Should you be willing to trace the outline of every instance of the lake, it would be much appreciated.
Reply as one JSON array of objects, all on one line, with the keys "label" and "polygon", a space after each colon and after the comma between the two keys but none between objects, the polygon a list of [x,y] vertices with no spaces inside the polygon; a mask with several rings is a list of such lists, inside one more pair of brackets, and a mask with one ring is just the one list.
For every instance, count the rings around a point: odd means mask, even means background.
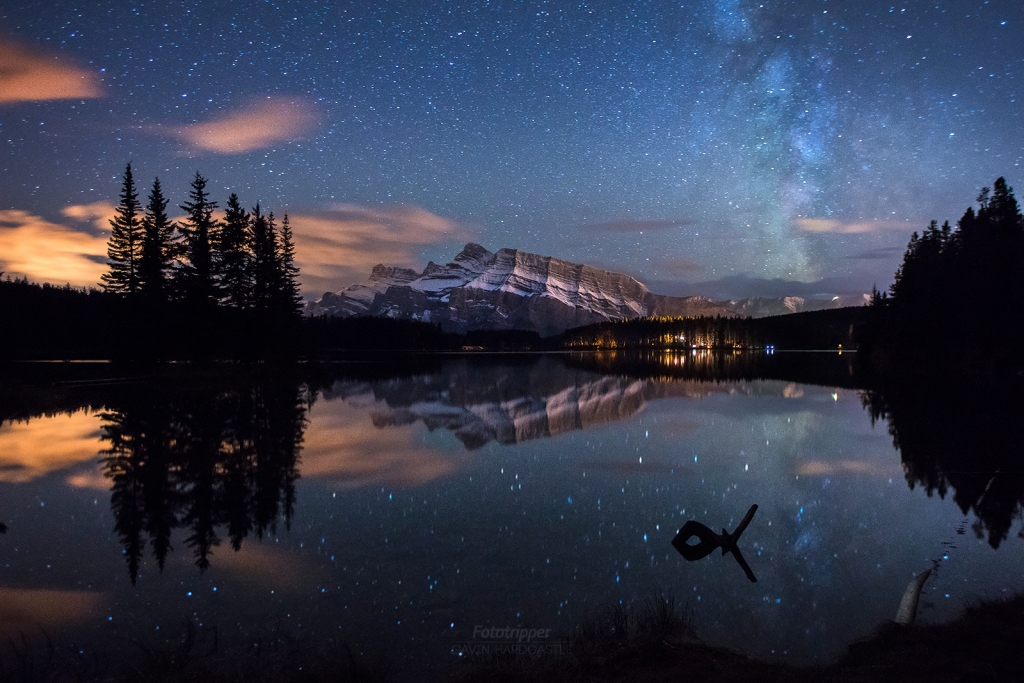
[{"label": "lake", "polygon": [[[374,358],[288,369],[172,365],[148,371],[98,364],[18,364],[4,368],[0,407],[0,523],[0,631],[96,652],[115,661],[138,648],[178,643],[184,632],[224,656],[239,656],[277,637],[321,654],[343,649],[386,666],[395,679],[421,680],[448,673],[487,628],[549,629],[551,640],[563,639],[581,620],[612,607],[672,595],[704,641],[768,660],[827,664],[894,615],[912,575],[934,567],[921,598],[920,623],[950,620],[971,601],[1010,595],[1024,588],[1024,544],[1021,533],[1020,399],[925,381],[872,387],[858,377],[852,355],[663,353],[643,355],[445,355]],[[754,503],[759,508],[737,544],[758,581],[752,583],[732,556],[719,553],[688,563],[669,542],[688,519],[731,532]]]}]

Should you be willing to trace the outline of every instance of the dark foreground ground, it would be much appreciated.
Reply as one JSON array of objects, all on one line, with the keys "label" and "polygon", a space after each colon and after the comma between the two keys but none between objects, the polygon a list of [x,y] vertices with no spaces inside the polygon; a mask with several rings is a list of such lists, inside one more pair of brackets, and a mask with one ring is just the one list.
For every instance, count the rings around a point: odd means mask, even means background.
[{"label": "dark foreground ground", "polygon": [[[968,609],[956,620],[946,624],[906,627],[883,624],[872,638],[852,644],[841,660],[825,668],[800,668],[757,661],[729,651],[703,645],[671,600],[656,599],[635,610],[615,609],[581,624],[568,640],[568,654],[557,656],[467,657],[465,664],[443,679],[446,683],[507,682],[603,683],[607,682],[654,683],[673,681],[718,682],[778,681],[851,683],[886,681],[934,683],[1024,680],[1024,595],[1009,600],[982,602]],[[267,682],[386,681],[395,678],[385,661],[367,661],[350,653],[342,644],[333,644],[321,653],[312,653],[278,633],[261,641],[243,656],[227,658],[196,639],[195,631],[187,631],[177,645],[159,651],[137,646],[138,657],[132,664],[115,666],[97,653],[47,643],[39,648],[9,637],[0,646],[0,683],[55,681],[139,683],[263,681]]]}]

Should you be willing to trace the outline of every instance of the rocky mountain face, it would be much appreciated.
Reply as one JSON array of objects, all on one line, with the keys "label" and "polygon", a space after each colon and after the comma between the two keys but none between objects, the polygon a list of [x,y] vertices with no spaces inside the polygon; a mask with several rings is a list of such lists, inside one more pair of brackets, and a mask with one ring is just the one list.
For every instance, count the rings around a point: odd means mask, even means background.
[{"label": "rocky mountain face", "polygon": [[472,329],[527,329],[549,336],[573,327],[610,320],[648,316],[692,316],[709,315],[762,317],[810,309],[803,298],[767,299],[746,299],[741,301],[715,302],[701,296],[675,297],[653,294],[633,277],[505,247],[493,253],[478,244],[470,243],[446,266],[430,262],[421,274],[411,269],[375,265],[367,284],[358,284],[306,304],[306,315],[350,316],[365,315],[412,319],[441,324],[445,330],[463,332]]}]

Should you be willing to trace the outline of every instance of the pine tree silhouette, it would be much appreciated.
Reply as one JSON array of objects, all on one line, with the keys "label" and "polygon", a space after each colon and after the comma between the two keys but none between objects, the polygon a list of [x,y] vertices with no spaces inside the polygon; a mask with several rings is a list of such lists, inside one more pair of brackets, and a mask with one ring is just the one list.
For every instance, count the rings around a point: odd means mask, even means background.
[{"label": "pine tree silhouette", "polygon": [[184,238],[184,252],[185,260],[180,271],[182,279],[181,284],[185,300],[194,306],[205,308],[217,301],[217,286],[213,258],[213,243],[218,237],[217,232],[219,227],[213,216],[213,212],[217,207],[217,203],[209,201],[209,194],[206,190],[207,180],[197,172],[192,183],[188,202],[179,206],[187,215],[178,227]]},{"label": "pine tree silhouette", "polygon": [[295,248],[289,219],[286,213],[282,220],[280,238],[277,246],[278,286],[276,297],[278,303],[277,307],[284,316],[294,318],[300,315],[302,306],[298,280],[299,270],[295,265]]},{"label": "pine tree silhouette", "polygon": [[270,309],[273,299],[273,294],[278,280],[277,243],[273,221],[273,214],[264,215],[258,202],[252,211],[252,231],[250,271],[251,285],[251,301],[254,309],[265,312]]},{"label": "pine tree silhouette", "polygon": [[143,235],[139,268],[139,290],[148,304],[153,305],[166,301],[169,295],[170,282],[176,246],[173,241],[175,226],[169,219],[166,210],[168,200],[164,198],[160,181],[156,178],[149,196],[143,221]]},{"label": "pine tree silhouette", "polygon": [[131,164],[129,161],[124,174],[119,204],[114,218],[110,220],[111,232],[108,242],[108,272],[101,275],[102,285],[105,291],[119,294],[134,295],[139,288],[139,264],[142,250],[143,234],[138,196],[132,174]]},{"label": "pine tree silhouette", "polygon": [[220,282],[225,304],[234,308],[243,309],[249,307],[251,284],[250,279],[250,255],[248,249],[251,239],[250,216],[242,207],[236,194],[232,193],[227,200],[225,217],[217,245]]}]

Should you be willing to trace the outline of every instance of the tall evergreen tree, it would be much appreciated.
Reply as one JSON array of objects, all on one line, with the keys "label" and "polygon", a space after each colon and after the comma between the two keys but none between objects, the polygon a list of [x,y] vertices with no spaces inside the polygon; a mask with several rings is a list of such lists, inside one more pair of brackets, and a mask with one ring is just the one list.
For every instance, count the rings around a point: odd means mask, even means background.
[{"label": "tall evergreen tree", "polygon": [[285,315],[291,317],[297,317],[301,311],[301,295],[299,290],[298,277],[299,271],[294,262],[295,252],[293,237],[288,216],[285,214],[282,220],[280,236],[277,247],[278,284],[276,298],[278,302],[277,308]]},{"label": "tall evergreen tree", "polygon": [[249,244],[251,231],[249,214],[243,209],[236,194],[232,192],[227,201],[225,218],[221,228],[217,245],[220,284],[226,305],[240,309],[248,307],[251,289]]},{"label": "tall evergreen tree", "polygon": [[143,221],[143,235],[139,271],[139,290],[149,303],[165,301],[168,296],[174,252],[173,236],[175,225],[170,221],[166,212],[168,201],[163,195],[160,180],[156,178],[149,196]]},{"label": "tall evergreen tree", "polygon": [[213,244],[217,236],[218,225],[213,216],[213,212],[217,207],[217,203],[209,201],[209,194],[206,190],[207,180],[197,172],[189,193],[189,201],[179,207],[188,215],[178,227],[184,237],[184,251],[185,261],[181,269],[181,285],[185,299],[195,305],[206,306],[217,301],[217,287],[213,257]]},{"label": "tall evergreen tree", "polygon": [[139,285],[139,266],[143,238],[142,219],[138,197],[132,174],[130,161],[125,170],[119,204],[114,218],[110,220],[111,232],[108,242],[108,272],[101,275],[104,291],[121,294],[132,295],[137,292]]},{"label": "tall evergreen tree", "polygon": [[277,256],[277,243],[272,213],[264,216],[258,202],[252,211],[251,259],[250,263],[251,291],[252,308],[263,311],[269,310],[279,278]]}]

